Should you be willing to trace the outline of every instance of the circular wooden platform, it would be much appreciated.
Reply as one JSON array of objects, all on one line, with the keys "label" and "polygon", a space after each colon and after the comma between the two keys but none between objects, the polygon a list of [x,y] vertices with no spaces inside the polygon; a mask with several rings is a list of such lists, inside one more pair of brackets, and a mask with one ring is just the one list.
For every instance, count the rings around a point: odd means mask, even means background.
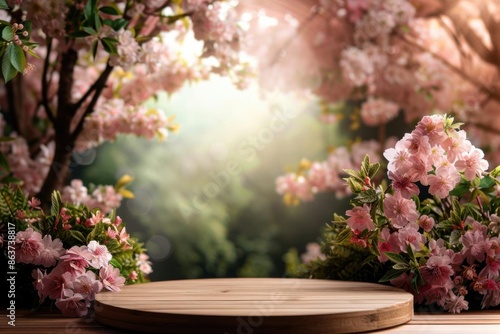
[{"label": "circular wooden platform", "polygon": [[97,295],[95,305],[96,320],[101,323],[123,329],[157,333],[212,333],[223,334],[284,333],[288,334],[297,333],[355,333],[385,328],[405,323],[413,317],[413,296],[405,291],[383,285],[368,283],[299,279],[261,278],[229,278],[227,279],[210,279],[167,281],[127,286],[119,292],[106,292]]}]

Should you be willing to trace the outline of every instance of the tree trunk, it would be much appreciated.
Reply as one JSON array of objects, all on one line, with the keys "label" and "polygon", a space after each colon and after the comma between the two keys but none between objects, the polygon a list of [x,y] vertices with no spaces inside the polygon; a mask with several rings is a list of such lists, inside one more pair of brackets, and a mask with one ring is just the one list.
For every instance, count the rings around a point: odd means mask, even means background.
[{"label": "tree trunk", "polygon": [[72,137],[71,130],[71,126],[72,120],[76,112],[76,108],[71,99],[71,93],[74,81],[73,78],[74,70],[77,60],[77,51],[70,49],[62,54],[59,83],[57,95],[58,103],[56,116],[54,120],[55,140],[55,151],[53,160],[48,174],[38,195],[44,206],[49,206],[51,195],[54,190],[61,190],[65,183],[69,175],[70,169],[70,160],[74,147],[75,141]]}]

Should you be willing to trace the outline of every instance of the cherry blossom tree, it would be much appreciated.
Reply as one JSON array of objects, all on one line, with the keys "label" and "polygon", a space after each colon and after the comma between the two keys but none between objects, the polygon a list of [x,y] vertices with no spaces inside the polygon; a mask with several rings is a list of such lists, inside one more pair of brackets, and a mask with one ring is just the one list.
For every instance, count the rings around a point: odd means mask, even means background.
[{"label": "cherry blossom tree", "polygon": [[[132,134],[148,138],[164,139],[177,128],[172,116],[167,116],[163,110],[147,108],[143,103],[162,91],[172,94],[185,83],[206,79],[213,73],[232,76],[236,85],[244,87],[250,69],[238,48],[242,33],[234,9],[237,1],[187,0],[123,0],[119,1],[77,0],[72,1],[54,0],[0,0],[2,71],[4,81],[0,87],[1,104],[0,135],[7,139],[1,142],[0,176],[4,182],[19,179],[25,192],[39,196],[46,204],[53,190],[62,188],[75,164],[71,157],[107,141],[112,141],[120,134]],[[88,190],[76,182],[67,192],[74,202]],[[116,201],[117,195],[106,187],[100,195]]]},{"label": "cherry blossom tree", "polygon": [[264,6],[267,26],[255,19],[254,31],[256,44],[254,52],[267,61],[261,62],[262,84],[289,90],[308,89],[321,99],[321,120],[326,123],[335,123],[348,118],[347,128],[351,130],[377,128],[375,136],[347,146],[333,148],[325,161],[301,163],[298,169],[277,179],[277,190],[289,204],[311,200],[317,192],[330,191],[342,197],[346,191],[342,184],[343,168],[358,168],[365,152],[377,161],[385,147],[391,147],[395,140],[387,137],[387,130],[398,115],[410,124],[431,113],[447,114],[466,124],[465,128],[471,137],[475,146],[483,148],[489,161],[498,163],[500,143],[500,119],[498,115],[500,96],[498,81],[500,66],[500,19],[498,15],[500,2],[496,0],[475,1],[469,0],[308,0],[304,1],[276,1],[271,4],[264,1],[245,2],[247,8],[259,10]]}]

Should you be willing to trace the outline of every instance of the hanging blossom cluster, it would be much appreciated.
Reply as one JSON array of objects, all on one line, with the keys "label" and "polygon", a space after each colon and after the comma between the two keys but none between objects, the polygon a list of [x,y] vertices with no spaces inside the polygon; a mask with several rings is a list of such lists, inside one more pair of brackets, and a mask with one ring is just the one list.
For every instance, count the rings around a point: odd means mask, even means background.
[{"label": "hanging blossom cluster", "polygon": [[[31,301],[30,291],[38,295],[40,304],[51,301],[64,314],[76,316],[85,316],[97,294],[104,290],[119,291],[123,285],[143,282],[152,271],[148,257],[137,240],[128,234],[121,218],[115,215],[105,215],[97,209],[92,210],[82,205],[64,204],[56,191],[53,196],[51,213],[47,214],[40,209],[41,202],[35,198],[27,201],[21,193],[14,194],[11,189],[5,187],[0,190],[2,194],[1,202],[8,201],[10,206],[17,208],[17,213],[12,223],[16,225],[16,233],[13,239],[15,250],[16,267],[20,272],[25,266],[32,267],[33,289],[23,289]],[[17,296],[21,299],[22,293]],[[2,235],[2,240],[7,237]]]},{"label": "hanging blossom cluster", "polygon": [[368,155],[364,160],[360,171],[347,170],[350,189],[356,196],[351,202],[354,207],[346,212],[346,218],[335,215],[334,224],[345,227],[336,235],[335,242],[340,244],[351,243],[370,250],[373,255],[373,262],[388,264],[385,274],[380,281],[389,281],[394,285],[412,292],[417,303],[435,304],[454,313],[469,309],[469,303],[479,297],[482,309],[500,305],[500,202],[498,196],[500,188],[500,166],[488,173],[488,164],[482,151],[471,144],[464,131],[448,116],[434,115],[424,117],[412,132],[407,134],[391,148],[385,150],[384,155],[388,161],[388,176],[391,182],[387,189],[377,186],[373,181],[380,164],[371,164]]},{"label": "hanging blossom cluster", "polygon": [[335,148],[329,155],[326,161],[320,161],[310,162],[306,160],[302,161],[297,171],[291,172],[278,177],[275,182],[277,193],[283,196],[284,203],[288,205],[296,205],[303,201],[309,201],[313,199],[316,194],[324,192],[333,192],[338,198],[342,198],[352,193],[342,178],[347,176],[345,170],[360,165],[365,155],[367,154],[374,157],[380,157],[381,146],[376,140],[371,141],[355,142],[350,148],[344,147]]}]

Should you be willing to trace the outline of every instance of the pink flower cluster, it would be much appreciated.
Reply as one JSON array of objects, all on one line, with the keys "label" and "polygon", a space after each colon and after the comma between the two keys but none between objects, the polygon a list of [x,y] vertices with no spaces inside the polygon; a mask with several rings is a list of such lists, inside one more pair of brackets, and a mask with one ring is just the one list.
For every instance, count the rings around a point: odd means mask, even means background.
[{"label": "pink flower cluster", "polygon": [[351,169],[361,164],[363,157],[367,154],[374,157],[380,157],[380,146],[376,141],[372,141],[359,142],[355,143],[351,146],[350,150],[345,147],[338,147],[331,152],[326,161],[309,163],[301,167],[298,172],[291,172],[277,178],[276,181],[276,189],[277,193],[283,196],[285,203],[293,205],[297,204],[301,201],[309,201],[313,199],[315,194],[323,192],[334,192],[338,198],[343,197],[350,193],[349,187],[345,183],[342,178],[346,176],[344,169]]},{"label": "pink flower cluster", "polygon": [[101,144],[105,141],[114,141],[119,134],[132,134],[150,139],[157,137],[164,140],[168,135],[168,128],[172,126],[162,110],[154,109],[150,109],[144,106],[136,106],[126,105],[122,99],[113,99],[102,105],[93,113],[86,118],[84,125],[84,131],[80,136],[76,144],[76,151],[82,151]]},{"label": "pink flower cluster", "polygon": [[388,162],[388,175],[397,196],[408,199],[412,196],[419,194],[419,188],[414,184],[418,181],[422,186],[429,186],[429,193],[441,199],[447,197],[449,193],[460,181],[462,176],[468,181],[472,181],[477,177],[481,178],[489,165],[485,159],[483,151],[473,146],[466,136],[465,131],[461,130],[455,131],[445,131],[444,117],[439,115],[426,116],[420,121],[415,130],[396,143],[396,147],[385,150],[384,155]]},{"label": "pink flower cluster", "polygon": [[[0,143],[0,152],[6,156],[13,174],[13,176],[23,181],[21,185],[23,190],[31,194],[37,193],[41,188],[46,176],[47,176],[53,156],[55,147],[54,143],[50,143],[47,145],[41,145],[38,153],[34,155],[30,153],[28,145],[25,138],[17,136],[16,134],[11,134],[12,139],[14,140]],[[2,116],[0,113],[0,128],[2,125]],[[0,136],[2,132],[0,129]]]},{"label": "pink flower cluster", "polygon": [[386,124],[397,116],[399,112],[399,106],[391,101],[387,101],[383,99],[379,98],[370,98],[365,102],[364,102],[361,108],[361,116],[363,123],[369,126],[377,126],[381,125]]},{"label": "pink flower cluster", "polygon": [[120,207],[122,195],[115,190],[115,188],[109,185],[97,186],[93,192],[89,194],[88,188],[84,186],[82,181],[78,179],[73,179],[70,184],[64,187],[62,193],[62,197],[63,201],[72,203],[76,205],[85,205],[91,209],[98,208],[104,213],[109,213],[112,209]]},{"label": "pink flower cluster", "polygon": [[[120,275],[120,271],[109,263],[112,257],[105,245],[101,245],[96,241],[91,241],[87,246],[74,246],[66,250],[59,239],[54,239],[49,235],[43,236],[38,232],[29,227],[25,230],[17,232],[15,239],[16,257],[16,262],[21,263],[32,264],[43,267],[43,269],[38,268],[33,271],[34,285],[42,303],[47,297],[56,301],[55,305],[61,310],[63,314],[83,316],[87,314],[91,301],[95,300],[95,295],[100,292],[103,288],[117,292],[125,282],[125,278]],[[54,267],[47,273],[48,267]]]},{"label": "pink flower cluster", "polygon": [[[390,282],[415,293],[417,303],[434,303],[451,312],[457,313],[468,308],[467,294],[473,292],[482,295],[482,308],[500,305],[500,244],[497,208],[490,206],[486,189],[493,189],[492,199],[496,197],[496,191],[492,185],[476,189],[477,197],[464,195],[469,188],[478,187],[487,175],[488,162],[483,159],[484,153],[472,145],[466,137],[466,133],[453,124],[453,118],[436,115],[423,117],[414,130],[397,142],[394,148],[387,149],[384,154],[388,161],[388,176],[391,181],[390,192],[382,193],[378,190],[383,209],[374,214],[373,207],[381,204],[376,200],[370,200],[347,211],[346,223],[352,234],[351,242],[368,248],[370,238],[376,238],[378,261],[397,261],[388,254],[401,254],[410,256],[410,252],[417,255],[419,267],[404,273]],[[417,205],[415,198],[424,187],[435,200],[427,206],[423,203]],[[467,215],[451,202],[460,200],[471,208],[472,201],[478,201],[474,208],[479,215],[473,216],[473,211]],[[471,182],[461,195],[450,195],[460,182]],[[415,269],[424,282],[416,292],[410,281],[415,280]],[[375,194],[376,188],[368,182],[365,186]],[[452,227],[445,225],[450,216],[454,219]],[[404,264],[396,262],[400,268]],[[456,210],[451,214],[445,211]],[[463,215],[461,220],[456,216]]]}]

